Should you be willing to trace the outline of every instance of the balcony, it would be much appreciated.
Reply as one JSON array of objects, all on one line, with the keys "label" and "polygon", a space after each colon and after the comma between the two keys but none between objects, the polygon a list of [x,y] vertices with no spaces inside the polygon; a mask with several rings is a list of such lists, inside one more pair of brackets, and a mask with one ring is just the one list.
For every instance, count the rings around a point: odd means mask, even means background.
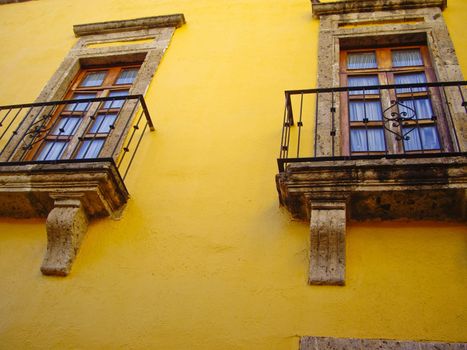
[{"label": "balcony", "polygon": [[311,242],[311,255],[309,279],[310,284],[344,284],[345,262],[345,226],[347,220],[383,220],[404,219],[427,220],[466,220],[466,190],[467,186],[465,120],[467,112],[467,103],[464,98],[466,82],[445,82],[441,83],[428,83],[345,87],[286,91],[282,133],[276,182],[280,203],[288,209],[296,219],[310,220]]},{"label": "balcony", "polygon": [[107,97],[44,102],[4,106],[0,106],[0,217],[47,217],[48,249],[41,269],[44,274],[67,275],[89,221],[96,217],[118,217],[129,198],[129,194],[124,182],[146,131],[154,129],[144,98],[140,95]]}]

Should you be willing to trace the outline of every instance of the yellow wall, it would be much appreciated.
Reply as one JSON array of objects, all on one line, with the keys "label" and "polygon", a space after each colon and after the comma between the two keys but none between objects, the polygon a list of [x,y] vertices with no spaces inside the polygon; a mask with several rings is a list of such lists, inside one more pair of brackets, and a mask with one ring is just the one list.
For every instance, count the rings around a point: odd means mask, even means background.
[{"label": "yellow wall", "polygon": [[[467,234],[462,224],[399,222],[350,223],[347,232],[347,287],[307,286],[308,245],[308,224],[291,220],[287,211],[279,208],[274,179],[279,145],[284,89],[313,87],[315,83],[318,22],[312,19],[308,0],[79,0],[42,0],[0,6],[0,93],[0,105],[33,101],[75,42],[71,25],[182,12],[188,24],[177,30],[145,98],[158,130],[146,136],[126,182],[132,196],[121,220],[100,219],[92,223],[70,275],[65,278],[43,277],[39,270],[46,246],[44,219],[18,220],[0,218],[0,349],[117,349],[297,349],[299,335],[467,341]],[[449,8],[444,12],[460,61],[467,62],[464,32],[467,1],[449,0]]]}]

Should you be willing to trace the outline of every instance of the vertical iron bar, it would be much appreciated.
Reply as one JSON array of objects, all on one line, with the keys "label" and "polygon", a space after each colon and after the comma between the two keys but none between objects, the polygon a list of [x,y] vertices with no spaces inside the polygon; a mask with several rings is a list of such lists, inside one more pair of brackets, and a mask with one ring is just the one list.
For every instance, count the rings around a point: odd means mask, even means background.
[{"label": "vertical iron bar", "polygon": [[[367,88],[363,87],[363,101],[364,113],[364,117],[363,121],[365,126],[365,131],[367,146],[367,155],[371,154],[370,153],[370,148],[368,132],[368,121],[366,109],[366,89]],[[349,115],[350,113],[350,108],[349,110]]]},{"label": "vertical iron bar", "polygon": [[283,118],[282,131],[281,135],[280,154],[279,158],[284,158],[284,151],[285,141],[284,139],[287,116],[287,97],[285,97],[285,102]]},{"label": "vertical iron bar", "polygon": [[318,157],[317,156],[317,147],[318,123],[319,105],[318,107],[319,101],[319,94],[320,93],[316,92],[315,111],[315,117],[314,144],[314,158]]},{"label": "vertical iron bar", "polygon": [[[121,132],[120,136],[115,144],[114,148],[111,154],[111,157],[114,157],[118,146],[124,134],[124,132],[128,127],[129,124],[132,119],[133,121],[133,116],[135,112],[138,105],[143,99],[141,96],[135,103],[131,111],[128,116],[127,121],[124,128],[120,130],[122,131]],[[118,119],[118,117],[126,104],[129,100],[126,98],[124,103],[117,116]],[[144,108],[143,111],[144,113]]]},{"label": "vertical iron bar", "polygon": [[[413,103],[415,114],[415,118],[417,133],[418,133],[420,142],[421,148],[422,153],[424,153],[424,148],[420,124],[419,125],[419,120],[416,106],[412,87],[410,87],[410,91],[411,97]],[[401,125],[402,130],[402,134],[404,137],[403,126],[404,125]]]},{"label": "vertical iron bar", "polygon": [[333,158],[335,154],[335,136],[336,132],[335,127],[335,108],[334,91],[332,91],[331,112],[331,129],[332,147],[332,154]]},{"label": "vertical iron bar", "polygon": [[142,131],[137,143],[134,151],[130,159],[129,163],[123,176],[123,179],[124,181],[129,170],[134,158],[139,147],[142,139],[147,128],[149,123],[147,121]]},{"label": "vertical iron bar", "polygon": [[[44,109],[46,105],[42,106],[37,114],[33,119],[29,125],[26,130],[25,136],[29,134],[28,133],[31,128],[36,122],[36,120],[40,115]],[[12,156],[16,153],[17,150],[22,141],[24,141],[24,137],[18,141],[18,142],[11,153],[8,159],[8,161],[10,161]],[[26,115],[23,120],[25,122],[28,116],[31,112],[33,108],[31,108]],[[21,127],[23,123],[23,121],[20,125],[13,133],[17,132]],[[26,150],[27,150],[32,142],[32,139],[31,142],[27,147]],[[24,151],[23,153],[20,158],[22,158],[24,154]]]},{"label": "vertical iron bar", "polygon": [[133,131],[126,145],[123,149],[124,151],[124,152],[118,163],[117,167],[119,168],[122,163],[124,158],[125,158],[127,152],[129,152],[129,147],[135,134],[137,129],[139,129],[139,124],[141,120],[144,113],[144,111],[142,110],[136,124],[133,127]]},{"label": "vertical iron bar", "polygon": [[300,106],[300,112],[298,126],[298,130],[297,149],[297,158],[299,158],[300,145],[301,137],[302,119],[303,101],[303,92],[301,93]]},{"label": "vertical iron bar", "polygon": [[442,87],[443,93],[446,103],[448,111],[449,117],[453,131],[455,140],[455,144],[457,147],[457,151],[460,152],[461,150],[461,149],[458,138],[456,129],[452,115],[452,113],[449,100],[448,99],[445,89],[446,89],[446,87]]},{"label": "vertical iron bar", "polygon": [[463,94],[461,85],[458,85],[459,92],[462,100],[462,105],[464,108],[467,113],[467,103],[464,98],[464,95]]}]

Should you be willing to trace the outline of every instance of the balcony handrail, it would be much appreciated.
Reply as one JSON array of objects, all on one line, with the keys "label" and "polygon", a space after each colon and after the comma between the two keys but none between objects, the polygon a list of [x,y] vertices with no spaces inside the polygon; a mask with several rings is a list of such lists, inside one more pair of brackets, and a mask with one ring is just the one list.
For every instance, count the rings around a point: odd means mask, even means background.
[{"label": "balcony handrail", "polygon": [[365,90],[383,90],[405,88],[433,87],[463,86],[467,86],[467,81],[449,81],[447,82],[428,82],[424,83],[402,84],[371,85],[361,86],[336,87],[318,88],[306,89],[284,90],[285,96],[292,95],[321,93],[340,92],[352,91]]},{"label": "balcony handrail", "polygon": [[[78,99],[69,99],[7,105],[0,106],[0,164],[40,164],[92,161],[111,161],[121,173],[122,178],[125,179],[146,130],[154,131],[155,129],[143,95],[137,95],[97,97]],[[67,143],[60,149],[58,159],[49,159],[49,150],[41,160],[39,149],[47,146],[37,146],[49,142],[63,142],[65,137]],[[114,132],[116,120],[124,116],[117,133]],[[101,143],[99,150],[89,152],[94,142]],[[110,122],[104,122],[109,114],[115,119]],[[113,141],[107,147],[107,151],[103,152],[104,145],[108,144],[111,137]],[[79,122],[69,122],[70,118],[80,118]],[[65,117],[63,125],[58,121],[63,118],[58,116]],[[128,101],[135,101],[128,106]],[[122,101],[116,105],[114,101]],[[79,153],[85,148],[84,154]],[[130,158],[125,160],[127,153]],[[64,105],[71,107],[63,109]],[[142,119],[144,124],[140,126]],[[87,141],[88,145],[84,147]]]},{"label": "balcony handrail", "polygon": [[[466,87],[467,81],[446,81],[418,83],[332,87],[292,90],[286,90],[280,152],[278,159],[279,171],[283,171],[286,164],[302,161],[355,159],[360,158],[376,158],[399,156],[415,157],[422,154],[465,154],[465,141],[460,133],[463,117],[467,114]],[[361,102],[378,100],[382,103],[377,119],[370,118],[366,107],[359,113],[359,119],[350,119],[348,106],[342,105],[342,101],[350,101],[350,99]],[[364,129],[368,146],[365,151],[350,149],[350,128],[354,130]],[[380,128],[384,133],[383,138],[385,150],[372,150],[369,145],[368,133],[371,128]],[[425,147],[421,132],[428,122],[436,134],[436,147],[430,144]],[[406,100],[429,99],[431,114],[414,110]],[[421,142],[420,149],[415,148],[410,142]],[[402,113],[401,108],[409,108],[412,113]],[[393,90],[387,95],[380,94],[386,90]],[[396,152],[388,146],[394,147],[397,141]],[[289,157],[289,151],[293,150],[294,154]],[[344,112],[347,119],[341,119]],[[292,129],[296,124],[297,128]]]}]

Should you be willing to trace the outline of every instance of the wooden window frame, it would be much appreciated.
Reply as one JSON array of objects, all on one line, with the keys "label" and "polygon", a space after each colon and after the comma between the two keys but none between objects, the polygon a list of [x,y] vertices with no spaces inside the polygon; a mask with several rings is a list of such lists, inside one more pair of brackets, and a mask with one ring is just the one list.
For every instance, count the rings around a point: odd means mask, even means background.
[{"label": "wooden window frame", "polygon": [[[394,89],[384,90],[379,90],[377,94],[354,94],[340,93],[341,113],[341,146],[343,155],[368,155],[388,153],[392,154],[415,153],[437,153],[441,151],[452,152],[452,145],[445,119],[445,114],[442,108],[442,99],[438,88],[426,88],[426,91],[410,92],[398,92]],[[407,45],[403,46],[393,46],[340,50],[339,64],[340,86],[348,86],[348,76],[378,76],[379,85],[390,85],[395,84],[395,76],[399,74],[424,73],[427,82],[437,82],[436,75],[432,66],[428,47],[424,45]],[[435,119],[420,119],[403,122],[408,126],[416,129],[425,126],[435,126],[440,147],[436,149],[426,149],[406,150],[403,140],[398,139],[395,133],[400,132],[401,126],[389,126],[393,133],[383,127],[384,120],[378,121],[350,121],[350,109],[349,105],[351,101],[373,101],[380,100],[382,111],[390,107],[396,101],[413,100],[418,98],[427,98],[430,102]],[[364,151],[356,152],[351,150],[350,134],[352,129],[382,128],[384,132],[385,151]],[[424,65],[396,67],[392,66],[392,52],[398,50],[406,50],[409,49],[419,49]],[[356,69],[347,69],[347,57],[349,53],[365,53],[374,51],[378,68]]]}]

